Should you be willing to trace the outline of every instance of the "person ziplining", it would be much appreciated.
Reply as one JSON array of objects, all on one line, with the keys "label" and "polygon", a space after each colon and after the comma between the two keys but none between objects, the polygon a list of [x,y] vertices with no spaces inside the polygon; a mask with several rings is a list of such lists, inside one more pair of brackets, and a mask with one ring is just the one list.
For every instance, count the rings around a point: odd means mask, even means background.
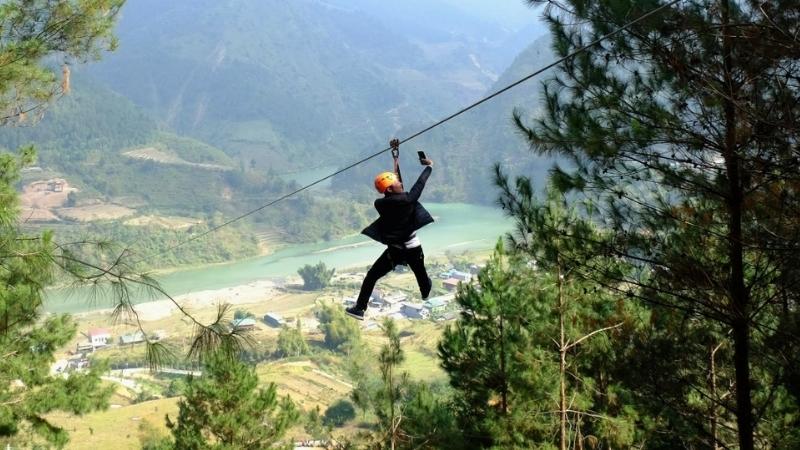
[{"label": "person ziplining", "polygon": [[396,138],[390,142],[394,164],[394,171],[380,173],[374,180],[376,190],[385,196],[375,200],[374,205],[380,217],[361,232],[367,236],[388,246],[368,271],[364,279],[355,305],[345,310],[347,314],[359,320],[363,320],[371,294],[377,281],[399,265],[408,265],[416,277],[422,299],[427,299],[432,287],[432,282],[426,271],[424,263],[424,255],[420,240],[416,235],[416,231],[434,221],[431,215],[419,202],[419,198],[432,171],[433,161],[427,158],[423,152],[418,152],[421,164],[426,166],[410,190],[405,193],[399,166],[399,142]]},{"label": "person ziplining", "polygon": [[[404,143],[412,140],[479,106],[491,100],[521,84],[536,77],[570,59],[590,48],[624,31],[630,27],[650,17],[663,10],[673,6],[682,0],[673,0],[646,13],[618,28],[590,42],[568,54],[498,90],[413,134],[400,141],[394,140],[389,147],[372,154],[339,169],[334,172],[298,188],[254,209],[248,211],[202,232],[191,236],[167,248],[133,261],[138,262],[170,252],[189,243],[200,239],[225,227],[296,195],[338,175],[370,160],[390,150],[395,155],[401,142]],[[369,236],[382,242],[377,231],[377,226],[370,226],[365,232],[369,230]],[[395,173],[399,180],[399,167],[395,157]],[[382,193],[381,188],[378,188],[376,179],[376,188]]]}]

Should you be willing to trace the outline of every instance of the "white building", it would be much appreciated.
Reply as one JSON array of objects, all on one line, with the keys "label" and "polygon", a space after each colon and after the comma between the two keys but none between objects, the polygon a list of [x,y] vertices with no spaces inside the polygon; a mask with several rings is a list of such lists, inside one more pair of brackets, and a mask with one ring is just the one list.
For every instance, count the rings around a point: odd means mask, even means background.
[{"label": "white building", "polygon": [[93,348],[106,347],[111,341],[111,334],[109,330],[104,328],[95,328],[89,330],[87,334],[89,341]]}]

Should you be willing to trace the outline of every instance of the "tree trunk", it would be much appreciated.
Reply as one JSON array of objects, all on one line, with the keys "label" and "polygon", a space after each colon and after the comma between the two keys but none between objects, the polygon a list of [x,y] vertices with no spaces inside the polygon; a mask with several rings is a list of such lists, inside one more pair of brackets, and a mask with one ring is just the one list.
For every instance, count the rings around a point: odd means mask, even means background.
[{"label": "tree trunk", "polygon": [[500,344],[500,371],[502,375],[501,396],[501,409],[504,416],[508,414],[508,377],[506,373],[506,359],[504,327],[504,320],[503,316],[504,312],[501,312],[499,320]]},{"label": "tree trunk", "polygon": [[720,450],[718,438],[718,424],[717,403],[716,405],[717,397],[716,371],[715,358],[715,353],[718,351],[722,344],[720,344],[715,347],[712,343],[709,347],[709,387],[711,402],[709,414],[711,441],[710,446],[713,450]]},{"label": "tree trunk", "polygon": [[395,449],[396,430],[395,417],[395,402],[394,395],[393,372],[393,366],[390,366],[388,370],[388,387],[389,391],[388,394],[390,413],[390,423],[389,421],[390,429],[389,428],[390,435],[390,446],[391,450]]},{"label": "tree trunk", "polygon": [[724,99],[725,129],[724,156],[729,186],[727,202],[729,219],[728,240],[728,249],[730,268],[729,290],[732,316],[732,326],[734,345],[734,363],[736,383],[737,423],[740,450],[754,450],[750,371],[749,366],[749,300],[744,281],[742,229],[743,211],[743,189],[741,177],[741,163],[738,153],[737,137],[736,92],[733,77],[732,46],[729,27],[730,19],[730,0],[721,0],[724,77],[724,89],[727,93]]},{"label": "tree trunk", "polygon": [[560,450],[567,450],[567,438],[566,425],[567,419],[566,390],[566,359],[567,345],[565,341],[564,314],[563,283],[560,264],[558,270],[558,300],[559,304],[558,308],[560,333],[559,348],[560,364],[559,368],[560,396]]}]

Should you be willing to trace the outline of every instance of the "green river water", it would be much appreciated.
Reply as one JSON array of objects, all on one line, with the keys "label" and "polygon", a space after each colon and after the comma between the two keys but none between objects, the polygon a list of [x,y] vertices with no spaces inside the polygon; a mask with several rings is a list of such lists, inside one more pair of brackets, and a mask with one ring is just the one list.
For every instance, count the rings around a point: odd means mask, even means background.
[{"label": "green river water", "polygon": [[[333,241],[310,244],[292,245],[268,255],[235,262],[167,273],[156,277],[166,292],[173,296],[200,291],[221,289],[261,280],[278,278],[296,274],[298,268],[306,264],[316,264],[321,261],[338,270],[369,265],[380,255],[384,247],[364,236],[360,235]],[[459,253],[465,251],[486,249],[494,246],[498,237],[511,229],[511,222],[496,208],[464,204],[443,204],[425,203],[426,207],[437,221],[418,231],[426,256],[442,255],[448,251]],[[99,290],[93,295],[88,289],[48,290],[45,301],[45,309],[50,312],[64,312],[75,313],[111,307],[111,297]],[[142,292],[133,294],[136,303],[159,299],[145,296]]]}]

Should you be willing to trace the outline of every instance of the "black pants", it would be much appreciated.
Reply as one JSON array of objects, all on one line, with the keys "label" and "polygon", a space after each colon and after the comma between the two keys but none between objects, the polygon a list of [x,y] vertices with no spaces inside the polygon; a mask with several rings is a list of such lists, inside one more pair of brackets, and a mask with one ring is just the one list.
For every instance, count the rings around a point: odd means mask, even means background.
[{"label": "black pants", "polygon": [[356,305],[358,309],[366,310],[369,300],[371,294],[377,281],[395,268],[396,265],[408,265],[414,274],[416,278],[423,299],[427,297],[432,287],[432,283],[426,271],[424,264],[424,254],[421,246],[416,248],[406,249],[396,248],[391,246],[386,249],[374,263],[367,273],[360,290]]}]

